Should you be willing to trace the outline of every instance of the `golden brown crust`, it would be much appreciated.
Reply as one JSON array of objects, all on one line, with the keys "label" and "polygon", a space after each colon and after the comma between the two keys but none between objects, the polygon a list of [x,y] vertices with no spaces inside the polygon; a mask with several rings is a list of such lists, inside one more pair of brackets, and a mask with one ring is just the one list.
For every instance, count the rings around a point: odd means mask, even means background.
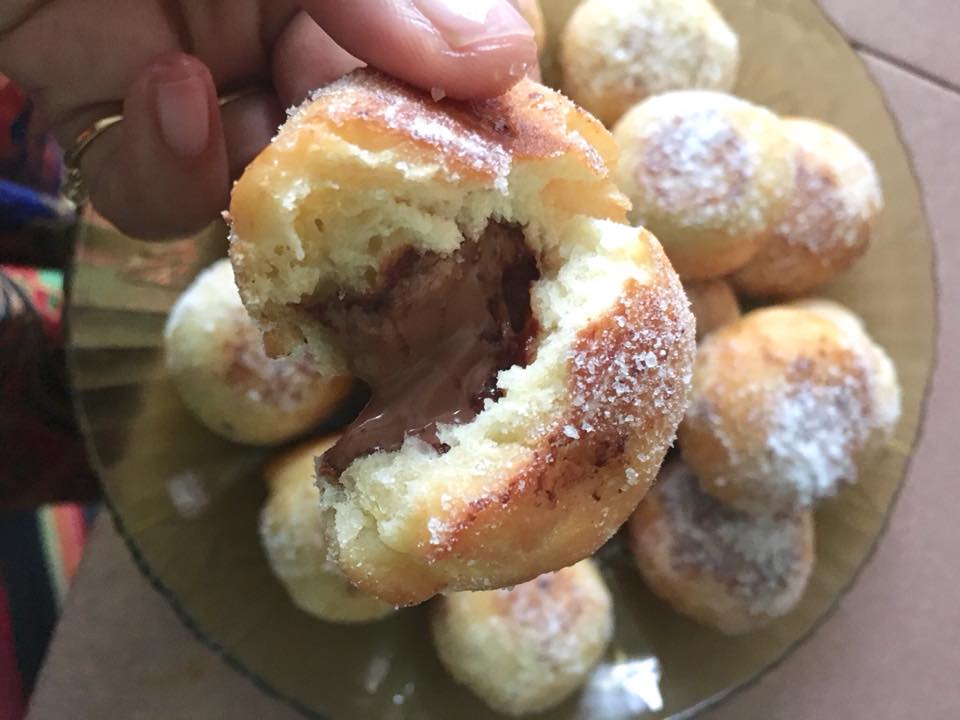
[{"label": "golden brown crust", "polygon": [[559,60],[562,68],[564,92],[610,127],[629,109],[649,96],[669,91],[693,88],[731,91],[736,80],[739,58],[739,43],[736,35],[709,0],[584,0],[577,7],[563,31]]},{"label": "golden brown crust", "polygon": [[[328,131],[371,149],[388,146],[398,139],[423,163],[435,157],[453,176],[495,179],[513,162],[535,161],[572,153],[597,176],[605,176],[616,161],[617,146],[597,120],[562,96],[529,79],[523,79],[503,95],[484,100],[462,101],[447,98],[434,102],[425,93],[371,70],[361,70],[317,91],[291,120],[312,136]],[[252,165],[272,159],[262,154]],[[242,227],[237,229],[237,235],[243,237]]]},{"label": "golden brown crust", "polygon": [[692,320],[681,287],[659,246],[653,246],[653,278],[647,286],[631,282],[615,307],[580,332],[572,352],[568,412],[522,463],[512,468],[496,482],[497,491],[470,498],[459,509],[438,517],[431,542],[422,542],[421,558],[391,554],[371,573],[369,555],[358,552],[356,566],[341,556],[344,571],[357,586],[395,604],[414,604],[439,591],[514,585],[592,554],[615,533],[644,496],[661,463],[686,404],[688,374],[694,351]]},{"label": "golden brown crust", "polygon": [[308,440],[288,449],[271,460],[264,469],[264,478],[268,488],[268,499],[261,510],[259,528],[261,541],[271,570],[286,590],[292,602],[304,611],[325,621],[343,623],[356,623],[376,620],[393,612],[394,608],[356,589],[343,576],[336,565],[329,560],[323,514],[319,505],[320,496],[315,484],[314,460],[337,441],[336,435]]},{"label": "golden brown crust", "polygon": [[262,334],[241,304],[229,262],[223,258],[205,269],[180,296],[167,318],[164,334],[164,352],[167,372],[185,405],[211,430],[235,442],[254,445],[278,445],[302,434],[330,419],[343,404],[354,384],[342,357],[331,347],[322,347],[323,362],[318,358],[293,357],[273,358],[266,354]]}]

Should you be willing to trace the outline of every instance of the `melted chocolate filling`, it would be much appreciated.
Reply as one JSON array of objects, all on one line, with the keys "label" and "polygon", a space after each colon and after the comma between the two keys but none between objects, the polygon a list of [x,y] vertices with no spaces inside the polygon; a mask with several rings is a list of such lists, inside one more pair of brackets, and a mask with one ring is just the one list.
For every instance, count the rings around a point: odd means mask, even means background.
[{"label": "melted chocolate filling", "polygon": [[530,307],[530,287],[540,274],[520,228],[491,222],[476,241],[466,240],[451,256],[407,249],[388,262],[381,275],[386,281],[373,292],[326,301],[313,309],[322,321],[336,333],[350,361],[351,371],[368,385],[372,396],[358,417],[346,428],[340,440],[317,461],[318,473],[338,477],[353,460],[376,451],[396,451],[410,434],[432,445],[441,454],[449,448],[438,439],[437,425],[470,422],[482,409],[485,399],[497,399],[496,376],[500,370],[529,362],[530,344],[538,329]]}]

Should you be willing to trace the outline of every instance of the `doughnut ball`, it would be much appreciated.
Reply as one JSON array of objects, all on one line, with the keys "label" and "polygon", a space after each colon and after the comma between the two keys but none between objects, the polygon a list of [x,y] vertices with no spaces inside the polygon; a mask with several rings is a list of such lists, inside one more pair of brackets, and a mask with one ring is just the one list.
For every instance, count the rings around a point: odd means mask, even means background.
[{"label": "doughnut ball", "polygon": [[811,512],[806,510],[784,515],[753,515],[725,506],[701,490],[694,475],[681,460],[673,460],[663,467],[659,480],[631,518],[628,527],[630,547],[640,571],[648,587],[677,611],[701,623],[731,635],[756,631],[793,610],[803,595],[814,566],[814,526]]},{"label": "doughnut ball", "polygon": [[229,261],[223,258],[200,274],[178,299],[167,319],[164,336],[166,368],[183,402],[200,421],[213,431],[232,441],[254,445],[278,444],[297,436],[331,417],[350,392],[353,382],[343,357],[331,346],[318,343],[312,349],[312,357],[299,356],[273,359],[266,356],[262,335],[242,305]]},{"label": "doughnut ball", "polygon": [[864,344],[841,326],[815,312],[791,307],[773,307],[755,311],[709,335],[700,345],[693,378],[693,396],[678,437],[682,454],[707,492],[726,504],[751,512],[786,512],[812,505],[815,501],[835,494],[843,482],[856,480],[858,463],[876,446],[875,438],[889,430],[889,403],[877,381],[876,356],[864,351]]},{"label": "doughnut ball", "polygon": [[394,608],[354,588],[343,576],[336,564],[328,559],[324,516],[319,507],[320,495],[315,483],[314,460],[335,442],[335,436],[308,441],[283,453],[268,464],[264,472],[269,494],[260,514],[259,533],[272,572],[284,586],[293,602],[302,610],[323,620],[341,623],[352,623],[376,620],[393,612]]},{"label": "doughnut ball", "polygon": [[696,89],[730,91],[735,84],[739,62],[739,44],[737,36],[709,0],[584,0],[574,11],[562,35],[560,57],[565,94],[611,127],[633,106],[652,95],[675,90]]},{"label": "doughnut ball", "polygon": [[741,309],[737,298],[731,286],[725,280],[718,279],[703,281],[689,281],[684,284],[684,288],[691,305],[691,310],[696,320],[696,336],[698,341],[716,329],[736,320],[741,316]]},{"label": "doughnut ball", "polygon": [[797,296],[828,282],[848,268],[867,250],[876,218],[883,206],[882,192],[876,171],[870,159],[856,143],[838,129],[817,121],[797,118],[784,120],[783,126],[792,145],[795,161],[795,185],[786,213],[775,225],[770,239],[752,260],[732,276],[731,281],[742,291],[755,296]]},{"label": "doughnut ball", "polygon": [[525,79],[501,97],[478,102],[440,101],[371,71],[359,71],[322,89],[291,116],[276,138],[247,169],[233,189],[231,254],[244,302],[280,352],[296,352],[317,342],[341,347],[352,372],[370,387],[372,399],[317,464],[337,562],[353,584],[395,605],[417,604],[442,591],[490,589],[517,584],[590,556],[627,519],[653,479],[685,409],[695,343],[693,321],[681,286],[654,236],[626,223],[626,202],[611,178],[617,146],[602,126],[559,94]]},{"label": "doughnut ball", "polygon": [[592,560],[584,560],[572,566],[544,575],[511,589],[456,593],[440,599],[433,609],[431,628],[436,649],[442,663],[451,675],[497,712],[514,716],[543,711],[561,703],[581,686],[603,655],[614,631],[612,597]]},{"label": "doughnut ball", "polygon": [[647,228],[659,238],[678,273],[685,279],[708,279],[723,276],[747,263],[763,246],[777,217],[782,216],[793,189],[795,171],[791,150],[779,118],[766,109],[723,93],[703,91],[677,91],[652,97],[630,110],[613,130],[622,150],[617,172],[619,186],[633,202],[632,221]]}]

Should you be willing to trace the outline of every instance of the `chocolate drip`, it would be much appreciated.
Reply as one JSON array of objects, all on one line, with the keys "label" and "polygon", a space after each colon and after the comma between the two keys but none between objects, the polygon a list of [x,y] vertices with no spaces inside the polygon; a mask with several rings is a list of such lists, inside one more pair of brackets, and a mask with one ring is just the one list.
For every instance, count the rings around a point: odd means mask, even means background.
[{"label": "chocolate drip", "polygon": [[540,276],[521,229],[492,222],[476,241],[467,240],[451,255],[406,250],[393,259],[380,275],[386,280],[375,292],[331,300],[314,307],[321,320],[336,333],[351,363],[351,371],[371,388],[371,399],[360,414],[345,430],[340,440],[318,460],[318,473],[338,477],[354,459],[379,450],[388,451],[399,448],[407,435],[415,435],[442,453],[450,449],[438,440],[437,425],[469,422],[481,411],[485,400],[497,398],[496,377],[499,370],[527,363],[530,342],[537,330],[530,303],[530,285]]}]

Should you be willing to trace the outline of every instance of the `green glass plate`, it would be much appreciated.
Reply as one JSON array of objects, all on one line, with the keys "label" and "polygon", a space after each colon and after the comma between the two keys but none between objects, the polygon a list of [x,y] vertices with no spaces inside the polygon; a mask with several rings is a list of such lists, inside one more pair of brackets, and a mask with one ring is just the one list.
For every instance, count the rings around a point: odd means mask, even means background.
[{"label": "green glass plate", "polygon": [[[407,609],[382,622],[364,627],[341,627],[320,622],[296,609],[270,574],[256,532],[257,514],[266,494],[259,474],[269,451],[236,446],[208,432],[182,407],[163,371],[161,342],[165,312],[199,269],[225,252],[224,229],[217,225],[199,237],[171,244],[138,243],[95,221],[87,225],[80,239],[73,276],[70,315],[71,368],[78,406],[114,517],[145,573],[205,642],[266,689],[310,714],[331,719],[361,718],[488,719],[495,715],[447,676],[432,653],[424,608]],[[811,0],[720,0],[721,9],[740,34],[744,59],[737,93],[783,113],[826,119],[847,131],[866,148],[878,166],[887,200],[874,245],[853,271],[822,292],[855,308],[896,362],[904,388],[904,417],[887,452],[862,471],[862,482],[817,510],[818,561],[809,588],[797,610],[760,633],[730,639],[679,616],[646,591],[617,539],[599,554],[616,599],[616,635],[608,656],[581,693],[544,718],[662,718],[688,715],[757,677],[809,633],[851,583],[883,529],[918,431],[934,345],[932,251],[917,186],[894,122],[859,59]]]}]

